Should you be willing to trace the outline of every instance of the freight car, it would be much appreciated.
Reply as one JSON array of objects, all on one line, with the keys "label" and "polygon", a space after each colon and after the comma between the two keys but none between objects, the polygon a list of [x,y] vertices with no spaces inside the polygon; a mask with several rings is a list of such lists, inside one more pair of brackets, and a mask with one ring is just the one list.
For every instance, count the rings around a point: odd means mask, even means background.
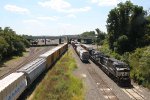
[{"label": "freight car", "polygon": [[59,46],[43,54],[39,56],[39,58],[43,58],[46,59],[46,67],[47,69],[51,67],[56,61],[68,48],[68,44],[66,43],[64,44]]},{"label": "freight car", "polygon": [[105,71],[107,75],[109,75],[115,77],[115,81],[116,80],[118,84],[129,86],[131,84],[130,75],[130,70],[129,66],[125,63],[116,59],[112,58],[111,58],[108,56],[104,54],[99,51],[97,51],[91,47],[87,45],[83,44],[80,45],[85,48],[85,49],[89,51],[90,57],[91,60],[98,65],[100,65],[103,71]]},{"label": "freight car", "polygon": [[0,100],[16,100],[26,88],[27,86],[27,81],[25,77],[24,73],[20,72],[18,73],[14,72],[16,73],[13,73],[5,77],[4,79],[0,80]]},{"label": "freight car", "polygon": [[34,61],[21,68],[18,70],[16,71],[18,72],[20,72],[24,73],[27,79],[27,82],[29,86],[42,72],[46,69],[45,64],[46,66],[46,60],[42,58],[39,58]]},{"label": "freight car", "polygon": [[[49,51],[45,55],[47,56],[41,56],[34,61],[17,70],[17,71],[7,76],[1,80],[0,81],[0,100],[15,100],[22,94],[25,89],[29,87],[32,83],[44,70],[48,69],[48,65],[52,65],[52,63],[54,63],[68,48],[68,44],[65,43],[65,44],[59,46]],[[54,58],[51,58],[52,57]],[[54,60],[51,60],[52,59]]]},{"label": "freight car", "polygon": [[82,61],[88,61],[89,59],[89,52],[80,46],[76,46],[78,47],[76,49],[77,53]]}]

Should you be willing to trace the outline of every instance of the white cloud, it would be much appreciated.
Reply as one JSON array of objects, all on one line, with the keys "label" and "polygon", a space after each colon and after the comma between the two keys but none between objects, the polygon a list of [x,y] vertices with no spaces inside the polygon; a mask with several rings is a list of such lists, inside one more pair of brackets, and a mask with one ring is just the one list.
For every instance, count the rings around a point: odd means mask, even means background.
[{"label": "white cloud", "polygon": [[91,7],[84,7],[82,8],[74,8],[66,9],[62,9],[61,12],[70,13],[74,13],[83,12],[87,12],[91,10]]},{"label": "white cloud", "polygon": [[29,10],[25,8],[19,7],[15,5],[12,5],[8,4],[4,6],[4,10],[5,9],[8,11],[22,14],[28,14],[29,12]]},{"label": "white cloud", "polygon": [[99,5],[100,6],[114,6],[118,4],[119,2],[124,1],[126,0],[89,0],[93,3],[95,3]]},{"label": "white cloud", "polygon": [[61,26],[67,27],[72,25],[68,23],[67,23],[57,23]]},{"label": "white cloud", "polygon": [[67,13],[73,13],[82,12],[86,12],[90,10],[91,8],[92,7],[87,7],[77,8],[73,8],[71,4],[70,3],[63,0],[52,0],[48,1],[38,2],[39,5],[46,8],[50,8],[57,11]]},{"label": "white cloud", "polygon": [[42,20],[48,20],[55,21],[59,19],[59,17],[55,16],[50,17],[46,16],[42,17],[37,17],[37,19]]},{"label": "white cloud", "polygon": [[70,18],[75,18],[77,17],[73,14],[68,14],[67,17]]},{"label": "white cloud", "polygon": [[37,3],[43,7],[51,8],[59,11],[59,10],[69,8],[71,7],[71,4],[63,0],[52,0],[48,1],[40,2]]},{"label": "white cloud", "polygon": [[24,23],[38,23],[39,21],[34,19],[31,19],[27,20],[23,20]]},{"label": "white cloud", "polygon": [[23,23],[26,24],[30,25],[31,26],[43,26],[45,25],[38,20],[34,19],[26,19],[28,20],[23,20]]}]

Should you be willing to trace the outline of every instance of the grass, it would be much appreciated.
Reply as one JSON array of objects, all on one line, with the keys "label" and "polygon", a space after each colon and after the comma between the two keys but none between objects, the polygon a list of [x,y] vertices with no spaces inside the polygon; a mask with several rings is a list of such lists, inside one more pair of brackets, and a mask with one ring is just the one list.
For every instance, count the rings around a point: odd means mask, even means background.
[{"label": "grass", "polygon": [[53,67],[46,75],[40,84],[38,85],[33,93],[29,99],[30,100],[83,100],[84,98],[83,87],[82,80],[75,77],[72,73],[75,68],[77,68],[74,58],[72,56],[72,52],[70,49]]}]

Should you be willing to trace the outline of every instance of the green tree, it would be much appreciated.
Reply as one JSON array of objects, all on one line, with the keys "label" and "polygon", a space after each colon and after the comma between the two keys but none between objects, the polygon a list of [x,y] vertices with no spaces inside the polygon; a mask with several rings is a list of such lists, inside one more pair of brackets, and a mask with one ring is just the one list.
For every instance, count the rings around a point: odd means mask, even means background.
[{"label": "green tree", "polygon": [[21,52],[25,51],[26,46],[27,47],[29,47],[29,43],[25,38],[21,36],[16,34],[17,33],[10,28],[9,27],[5,27],[3,30],[0,26],[0,58],[3,59],[10,57],[14,55],[19,55],[23,53]]},{"label": "green tree", "polygon": [[9,45],[8,44],[4,38],[0,36],[0,62],[2,58],[3,60],[3,57],[7,54],[7,50]]},{"label": "green tree", "polygon": [[[126,52],[127,51],[131,51],[138,47],[142,47],[148,45],[149,45],[150,27],[149,28],[150,22],[149,20],[148,20],[146,11],[143,10],[143,7],[135,5],[134,5],[129,1],[124,2],[126,3],[119,3],[115,8],[110,11],[108,16],[107,23],[108,38],[109,44],[110,49],[115,50],[113,49],[117,47],[117,52],[122,53]],[[125,44],[129,46],[127,48],[123,48]],[[126,37],[126,41],[125,39]],[[124,43],[125,42],[127,43]],[[116,46],[117,45],[119,46]]]},{"label": "green tree", "polygon": [[95,29],[97,33],[97,38],[96,42],[98,45],[102,44],[104,39],[105,39],[106,35],[105,33],[100,30],[100,29],[97,28]]},{"label": "green tree", "polygon": [[93,31],[86,31],[88,32],[83,32],[81,35],[81,37],[84,37],[95,36],[95,32]]}]

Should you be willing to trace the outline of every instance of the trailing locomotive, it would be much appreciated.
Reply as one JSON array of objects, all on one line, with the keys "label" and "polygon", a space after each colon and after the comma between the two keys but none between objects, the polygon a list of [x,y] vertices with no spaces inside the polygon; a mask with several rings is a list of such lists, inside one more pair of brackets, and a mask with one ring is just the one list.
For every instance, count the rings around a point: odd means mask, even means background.
[{"label": "trailing locomotive", "polygon": [[19,69],[15,72],[12,73],[1,80],[0,81],[0,100],[15,100],[22,94],[25,89],[29,87],[32,83],[44,70],[48,70],[49,67],[58,60],[63,53],[68,50],[68,44],[66,43],[64,44],[59,46],[43,54],[38,58],[32,62]]},{"label": "trailing locomotive", "polygon": [[129,65],[128,65],[125,63],[116,59],[112,58],[111,58],[108,56],[104,54],[99,51],[97,51],[91,47],[87,45],[83,44],[81,44],[82,47],[89,51],[90,57],[91,60],[98,65],[100,65],[102,70],[105,71],[106,74],[115,77],[116,80],[118,84],[123,85],[129,86],[131,84],[130,75],[130,70]]}]

